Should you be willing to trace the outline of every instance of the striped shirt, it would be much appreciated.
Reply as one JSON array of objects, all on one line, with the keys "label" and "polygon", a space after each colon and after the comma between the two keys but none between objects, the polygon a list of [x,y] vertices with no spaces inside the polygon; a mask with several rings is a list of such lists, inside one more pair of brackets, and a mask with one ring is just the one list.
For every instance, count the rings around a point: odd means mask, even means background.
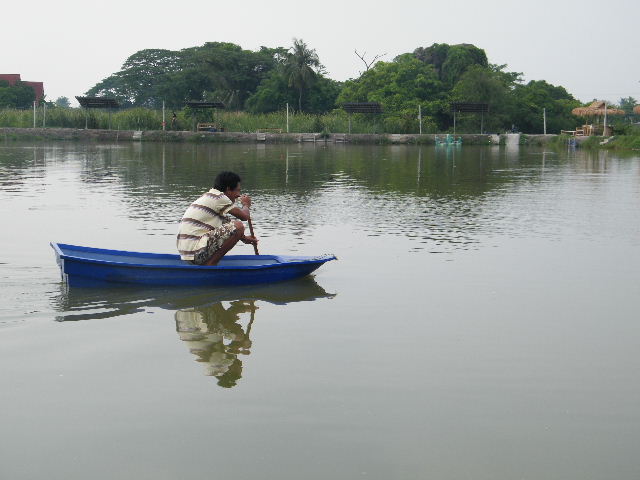
[{"label": "striped shirt", "polygon": [[182,260],[193,260],[196,252],[206,247],[208,239],[206,234],[218,228],[230,220],[224,216],[232,209],[234,205],[228,197],[223,193],[215,189],[212,189],[204,194],[188,207],[181,220],[177,237],[177,248],[181,256]]}]

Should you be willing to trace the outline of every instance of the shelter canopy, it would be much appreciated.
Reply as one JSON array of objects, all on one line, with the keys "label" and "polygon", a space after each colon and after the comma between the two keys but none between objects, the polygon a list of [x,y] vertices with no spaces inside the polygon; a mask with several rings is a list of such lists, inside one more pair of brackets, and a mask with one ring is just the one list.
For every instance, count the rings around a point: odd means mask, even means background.
[{"label": "shelter canopy", "polygon": [[452,102],[451,105],[451,112],[468,113],[488,113],[489,109],[489,103],[474,103]]},{"label": "shelter canopy", "polygon": [[367,102],[357,103],[353,102],[351,103],[344,103],[343,108],[346,112],[350,113],[382,113],[382,108],[380,104],[376,102]]},{"label": "shelter canopy", "polygon": [[225,104],[221,102],[214,102],[194,101],[188,101],[185,105],[191,108],[200,109],[214,108],[225,109]]},{"label": "shelter canopy", "polygon": [[118,108],[120,106],[117,100],[113,98],[101,97],[91,97],[75,96],[81,107],[86,108],[111,108],[109,109]]},{"label": "shelter canopy", "polygon": [[623,115],[626,113],[622,110],[609,107],[604,101],[593,101],[589,106],[585,107],[578,107],[573,109],[572,112],[573,115],[582,116],[602,116],[606,114],[609,115]]}]

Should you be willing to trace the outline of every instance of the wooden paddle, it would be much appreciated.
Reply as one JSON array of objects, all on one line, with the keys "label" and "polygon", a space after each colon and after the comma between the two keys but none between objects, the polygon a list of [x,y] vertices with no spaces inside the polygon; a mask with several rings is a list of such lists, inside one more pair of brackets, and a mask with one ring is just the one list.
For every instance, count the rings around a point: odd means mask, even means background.
[{"label": "wooden paddle", "polygon": [[[250,218],[249,217],[248,222],[250,233],[251,236],[255,237],[252,222]],[[255,254],[255,255],[259,255],[258,249],[256,244],[254,242],[253,246]]]}]

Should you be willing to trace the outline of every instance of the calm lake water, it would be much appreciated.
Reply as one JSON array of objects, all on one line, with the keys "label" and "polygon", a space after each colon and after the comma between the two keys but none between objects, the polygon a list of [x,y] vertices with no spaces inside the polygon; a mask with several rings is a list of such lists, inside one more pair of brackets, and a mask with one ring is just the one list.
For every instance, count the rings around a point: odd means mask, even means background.
[{"label": "calm lake water", "polygon": [[[455,149],[399,146],[285,145],[36,144],[0,143],[0,479],[62,479],[298,479],[640,479],[640,157],[629,154],[466,146]],[[62,283],[49,241],[127,250],[174,252],[177,223],[188,204],[211,186],[214,176],[222,169],[236,170],[243,178],[243,190],[252,196],[254,225],[262,253],[309,254],[334,253],[339,257],[302,281],[247,288],[159,288],[69,289]],[[252,253],[251,246],[238,246],[235,253]]]}]

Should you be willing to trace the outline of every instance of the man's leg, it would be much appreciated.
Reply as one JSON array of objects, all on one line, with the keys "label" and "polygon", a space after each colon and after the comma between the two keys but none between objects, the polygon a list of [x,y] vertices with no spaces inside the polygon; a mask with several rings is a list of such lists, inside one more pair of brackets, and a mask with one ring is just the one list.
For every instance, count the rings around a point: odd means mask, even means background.
[{"label": "man's leg", "polygon": [[244,225],[241,221],[237,220],[234,222],[236,229],[232,235],[228,239],[224,241],[220,248],[203,264],[206,266],[215,266],[226,253],[231,250],[244,235]]}]

